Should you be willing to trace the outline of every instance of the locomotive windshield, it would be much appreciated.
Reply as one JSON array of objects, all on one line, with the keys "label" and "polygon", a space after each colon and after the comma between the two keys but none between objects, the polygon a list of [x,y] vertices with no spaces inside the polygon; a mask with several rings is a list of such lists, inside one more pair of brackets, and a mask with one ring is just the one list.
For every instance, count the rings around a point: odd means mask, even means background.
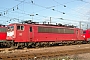
[{"label": "locomotive windshield", "polygon": [[14,30],[14,26],[8,26],[8,31],[13,31]]}]

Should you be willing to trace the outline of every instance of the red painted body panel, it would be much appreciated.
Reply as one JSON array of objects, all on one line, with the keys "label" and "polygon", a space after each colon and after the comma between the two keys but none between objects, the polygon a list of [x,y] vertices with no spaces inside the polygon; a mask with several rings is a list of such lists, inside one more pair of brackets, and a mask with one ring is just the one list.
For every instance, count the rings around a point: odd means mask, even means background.
[{"label": "red painted body panel", "polygon": [[34,27],[35,31],[32,33],[34,33],[34,37],[33,41],[37,42],[46,41],[44,42],[51,41],[64,41],[77,40],[84,40],[80,33],[79,32],[77,35],[76,30],[80,31],[78,30],[80,29],[75,29],[74,33],[75,32],[74,34],[65,34],[53,33],[38,33],[37,28],[38,27]]},{"label": "red painted body panel", "polygon": [[6,38],[7,34],[4,32],[0,32],[0,40],[6,40]]},{"label": "red painted body panel", "polygon": [[89,39],[90,41],[90,29],[88,29],[83,31],[83,37],[86,39],[84,40],[88,40]]},{"label": "red painted body panel", "polygon": [[[6,40],[7,32],[1,32],[0,30],[0,40]],[[5,28],[3,29],[8,29],[5,27],[0,26],[0,29]]]},{"label": "red painted body panel", "polygon": [[16,30],[16,35],[15,42],[29,42],[29,26],[26,26],[24,30],[22,31],[20,30]]},{"label": "red painted body panel", "polygon": [[[67,27],[62,27],[58,26],[60,27],[56,26],[50,26],[42,25],[28,24],[11,24],[8,26],[14,26],[14,38],[11,38],[16,42],[51,42],[64,41],[71,41],[75,40],[73,41],[78,40],[84,40],[83,35],[82,37],[81,29],[77,28],[68,28],[69,29],[73,29],[74,30],[74,34],[67,34],[69,33],[66,34],[62,33],[64,34],[58,33],[42,33],[40,32],[39,34],[38,30],[38,26],[46,27],[59,28],[66,28],[67,29]],[[17,30],[17,27],[15,26],[19,26],[17,25],[24,26],[24,30],[20,31],[22,30]],[[32,28],[32,32],[30,32],[30,25]],[[9,37],[11,36],[6,37],[10,40]]]}]

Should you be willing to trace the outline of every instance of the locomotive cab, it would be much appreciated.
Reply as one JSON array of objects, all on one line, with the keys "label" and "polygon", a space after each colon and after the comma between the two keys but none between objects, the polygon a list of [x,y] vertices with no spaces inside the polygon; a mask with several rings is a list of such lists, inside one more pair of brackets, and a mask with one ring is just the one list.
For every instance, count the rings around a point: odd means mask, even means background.
[{"label": "locomotive cab", "polygon": [[83,32],[83,36],[85,40],[90,41],[90,29],[85,30]]},{"label": "locomotive cab", "polygon": [[15,39],[14,34],[14,26],[8,26],[7,33],[7,40],[13,40],[14,37]]},{"label": "locomotive cab", "polygon": [[32,26],[27,25],[23,24],[12,24],[8,26],[7,36],[7,40],[13,40],[15,42],[30,42],[30,39],[31,35],[29,34],[32,34]]}]

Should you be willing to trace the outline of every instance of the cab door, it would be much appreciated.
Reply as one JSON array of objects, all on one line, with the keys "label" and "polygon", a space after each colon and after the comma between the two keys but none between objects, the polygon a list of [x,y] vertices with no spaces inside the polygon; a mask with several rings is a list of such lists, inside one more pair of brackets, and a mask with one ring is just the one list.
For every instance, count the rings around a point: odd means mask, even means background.
[{"label": "cab door", "polygon": [[76,29],[76,35],[78,40],[82,40],[83,38],[82,34],[83,36],[83,34],[81,30],[82,29]]},{"label": "cab door", "polygon": [[76,35],[78,41],[79,39],[79,31],[80,30],[76,29]]},{"label": "cab door", "polygon": [[33,29],[31,25],[29,28],[29,37],[31,43],[33,39]]}]

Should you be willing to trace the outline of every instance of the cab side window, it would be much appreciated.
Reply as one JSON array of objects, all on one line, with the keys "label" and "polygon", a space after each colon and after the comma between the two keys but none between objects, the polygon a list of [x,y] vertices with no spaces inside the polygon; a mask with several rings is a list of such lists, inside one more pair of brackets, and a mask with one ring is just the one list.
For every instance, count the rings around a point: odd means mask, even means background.
[{"label": "cab side window", "polygon": [[24,26],[17,26],[17,30],[24,30]]},{"label": "cab side window", "polygon": [[24,30],[24,26],[21,26],[21,30]]},{"label": "cab side window", "polygon": [[30,32],[32,32],[32,27],[30,27]]},{"label": "cab side window", "polygon": [[20,30],[20,26],[17,26],[17,30]]}]

